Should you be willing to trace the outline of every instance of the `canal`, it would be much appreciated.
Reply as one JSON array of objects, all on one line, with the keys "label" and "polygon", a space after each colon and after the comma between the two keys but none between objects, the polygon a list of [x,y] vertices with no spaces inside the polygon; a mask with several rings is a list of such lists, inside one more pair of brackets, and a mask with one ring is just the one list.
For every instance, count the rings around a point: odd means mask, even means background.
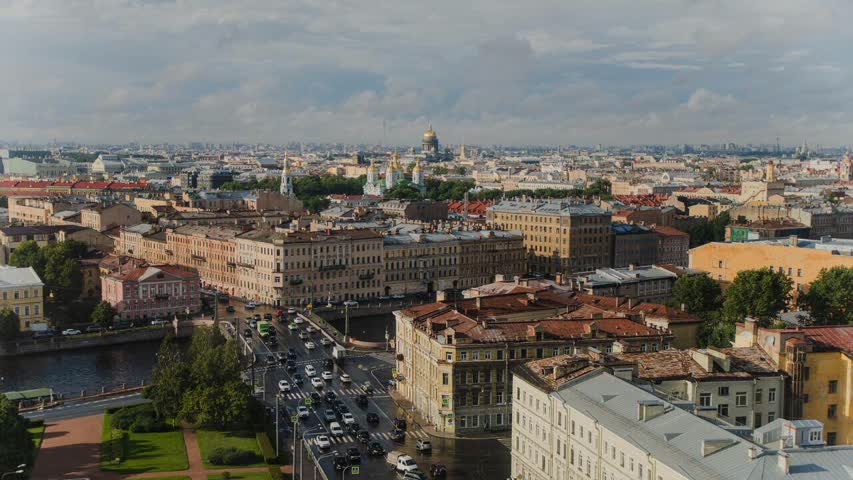
[{"label": "canal", "polygon": [[150,381],[160,341],[152,341],[94,348],[5,358],[0,359],[0,391],[13,391],[44,387],[53,389],[55,393],[79,395],[81,389],[90,392],[98,391],[103,387],[109,390],[126,384],[130,386]]}]

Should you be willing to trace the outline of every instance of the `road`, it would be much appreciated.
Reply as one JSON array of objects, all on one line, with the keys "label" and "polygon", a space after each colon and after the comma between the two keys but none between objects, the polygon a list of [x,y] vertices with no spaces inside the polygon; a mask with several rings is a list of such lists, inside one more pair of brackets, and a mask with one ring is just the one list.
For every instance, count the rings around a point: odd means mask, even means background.
[{"label": "road", "polygon": [[[273,324],[277,333],[278,345],[271,347],[263,342],[256,331],[252,330],[251,345],[259,366],[254,372],[256,384],[263,385],[264,391],[257,395],[271,408],[279,397],[280,448],[292,448],[294,430],[288,423],[299,405],[305,405],[312,391],[322,395],[331,390],[349,408],[358,424],[369,432],[371,441],[378,441],[387,452],[406,453],[413,456],[422,470],[427,471],[433,462],[448,466],[448,479],[479,479],[506,478],[509,473],[509,452],[506,446],[496,440],[461,440],[432,438],[417,425],[408,425],[405,441],[401,443],[395,442],[390,437],[394,416],[401,416],[386,389],[394,362],[393,354],[385,352],[369,353],[350,353],[342,366],[332,367],[333,380],[323,382],[322,387],[312,387],[305,371],[305,365],[312,365],[319,376],[324,370],[323,361],[331,358],[331,348],[319,345],[323,332],[308,334],[308,339],[317,345],[313,350],[308,350],[299,335],[309,324],[303,324],[295,331],[288,330],[287,324],[295,317],[290,315],[280,322],[276,320]],[[331,449],[322,450],[317,447],[315,439],[318,434],[328,435],[328,423],[323,418],[324,411],[331,406],[324,401],[315,403],[309,400],[311,404],[309,417],[298,421],[296,426],[297,444],[302,444],[303,436],[329,479],[340,478],[342,474],[334,470],[332,452],[344,453],[350,446],[361,450],[361,478],[399,478],[392,470],[385,457],[369,457],[363,444],[350,434],[331,438]],[[239,318],[237,331],[242,334],[249,327],[246,318],[255,314],[274,313],[274,308],[263,305],[249,312],[235,299],[230,302],[237,310],[233,313],[226,312],[224,305],[220,305],[219,319],[229,321]],[[287,352],[290,347],[296,352],[295,370],[288,372],[284,365],[277,362],[270,364],[267,359],[279,352]],[[361,388],[368,381],[375,391],[368,397],[368,406],[362,409],[355,404],[356,397],[365,391]],[[419,454],[414,445],[419,440],[432,440],[434,451],[430,454]],[[279,380],[286,380],[295,388],[278,396]],[[313,465],[304,460],[302,467],[297,461],[296,469],[312,475]],[[368,425],[365,418],[369,411],[379,415],[379,424]],[[304,377],[304,384],[295,384],[293,377],[297,372]],[[342,383],[339,376],[344,373],[349,374],[352,382]]]},{"label": "road", "polygon": [[47,422],[55,421],[91,415],[98,414],[109,408],[147,403],[149,400],[142,398],[141,393],[128,393],[95,400],[76,402],[71,402],[39,411],[37,410],[24,413],[23,416],[29,419],[36,420],[43,420]]}]

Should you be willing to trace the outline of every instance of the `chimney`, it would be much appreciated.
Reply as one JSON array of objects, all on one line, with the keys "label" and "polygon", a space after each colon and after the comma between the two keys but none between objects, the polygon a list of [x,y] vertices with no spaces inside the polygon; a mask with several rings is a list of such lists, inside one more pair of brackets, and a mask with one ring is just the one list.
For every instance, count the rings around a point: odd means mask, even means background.
[{"label": "chimney", "polygon": [[786,476],[789,472],[789,454],[783,451],[779,451],[777,454],[779,468]]},{"label": "chimney", "polygon": [[478,296],[475,300],[476,304],[476,309],[479,310],[481,309],[482,303],[482,298]]},{"label": "chimney", "polygon": [[557,285],[562,285],[563,283],[563,276],[561,272],[559,272],[555,274],[555,281]]},{"label": "chimney", "polygon": [[790,235],[789,238],[789,245],[792,247],[797,247],[798,245],[798,236],[796,235]]},{"label": "chimney", "polygon": [[495,277],[495,282],[504,282],[505,280],[505,275],[503,274],[496,274]]},{"label": "chimney", "polygon": [[748,460],[753,460],[757,458],[759,452],[757,448],[755,447],[749,447],[747,450]]},{"label": "chimney", "polygon": [[513,279],[515,284],[518,285],[520,281],[520,277],[517,275],[513,277]]},{"label": "chimney", "polygon": [[630,271],[634,271],[636,269],[636,265],[632,263],[633,264],[629,264],[628,269]]},{"label": "chimney", "polygon": [[536,302],[537,299],[536,292],[528,292],[526,296],[529,303],[532,302]]},{"label": "chimney", "polygon": [[629,297],[628,300],[628,308],[629,310],[633,308],[634,306],[634,298]]}]

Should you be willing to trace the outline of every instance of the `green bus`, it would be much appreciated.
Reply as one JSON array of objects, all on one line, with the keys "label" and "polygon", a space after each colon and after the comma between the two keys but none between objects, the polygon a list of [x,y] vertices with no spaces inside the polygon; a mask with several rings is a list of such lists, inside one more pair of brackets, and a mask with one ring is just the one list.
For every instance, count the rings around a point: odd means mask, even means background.
[{"label": "green bus", "polygon": [[270,322],[266,321],[259,321],[257,324],[257,329],[259,333],[260,337],[265,338],[269,336],[272,332],[272,326]]}]

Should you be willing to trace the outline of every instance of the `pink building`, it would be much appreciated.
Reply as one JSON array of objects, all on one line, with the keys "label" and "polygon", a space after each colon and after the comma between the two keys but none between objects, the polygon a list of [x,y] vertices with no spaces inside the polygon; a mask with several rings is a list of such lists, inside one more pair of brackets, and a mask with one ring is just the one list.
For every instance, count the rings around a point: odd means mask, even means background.
[{"label": "pink building", "polygon": [[148,320],[159,318],[170,320],[176,315],[185,314],[188,308],[191,314],[200,311],[201,307],[199,274],[195,271],[169,265],[159,265],[157,266],[145,266],[121,273],[115,273],[102,278],[102,300],[110,303],[123,319],[143,319]]}]

